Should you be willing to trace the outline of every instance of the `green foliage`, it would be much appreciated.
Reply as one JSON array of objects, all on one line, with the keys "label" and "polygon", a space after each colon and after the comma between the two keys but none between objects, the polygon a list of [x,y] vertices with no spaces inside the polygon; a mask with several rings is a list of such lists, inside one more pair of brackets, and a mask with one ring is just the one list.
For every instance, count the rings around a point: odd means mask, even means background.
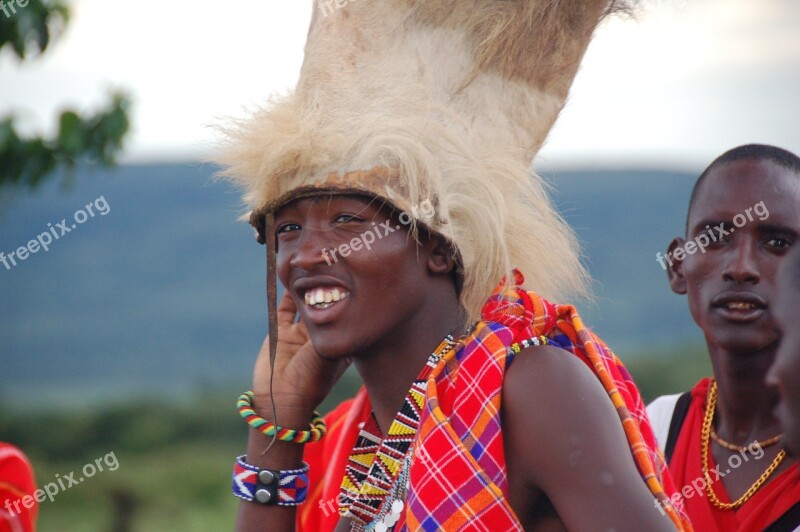
[{"label": "green foliage", "polygon": [[[129,99],[121,93],[114,93],[106,109],[89,116],[81,116],[70,109],[60,113],[58,133],[52,138],[23,137],[16,130],[13,116],[0,118],[0,188],[7,186],[23,186],[33,189],[60,167],[72,171],[79,162],[85,161],[109,166],[114,164],[129,127],[128,113],[130,105]],[[5,11],[0,11],[0,52],[8,45],[21,60],[26,60],[33,54],[44,53],[51,42],[53,35],[67,23],[69,16],[66,6],[58,1],[30,0],[25,7],[19,6],[17,1],[6,0]]]},{"label": "green foliage", "polygon": [[0,51],[7,44],[11,46],[15,53],[20,59],[24,59],[33,52],[38,53],[44,52],[51,41],[51,35],[53,31],[62,28],[68,21],[69,13],[65,5],[59,1],[30,0],[24,7],[7,0],[5,8],[2,12],[5,16],[0,19]]},{"label": "green foliage", "polygon": [[[174,530],[210,531],[229,530],[233,527],[238,500],[230,494],[230,475],[234,457],[245,452],[247,428],[236,412],[235,401],[241,389],[223,391],[198,391],[184,402],[148,401],[101,406],[93,410],[12,411],[0,408],[0,440],[13,443],[27,453],[33,463],[39,487],[73,471],[78,479],[84,465],[113,452],[119,464],[115,471],[104,471],[42,503],[40,507],[39,530],[58,530],[104,531],[124,529],[133,531]],[[361,381],[352,369],[346,374],[320,409],[324,413],[355,392]]]},{"label": "green foliage", "polygon": [[[105,532],[111,530],[127,530],[138,532],[184,530],[216,532],[233,528],[238,500],[230,494],[230,476],[234,457],[244,451],[244,440],[239,437],[228,443],[197,441],[193,443],[172,444],[144,453],[125,451],[114,451],[119,467],[113,471],[107,469],[56,495],[53,501],[45,500],[40,506],[38,529],[44,531],[79,530],[83,532]],[[50,461],[31,456],[40,486],[72,472],[76,472],[76,480],[85,463],[104,456],[99,454],[84,461]]]},{"label": "green foliage", "polygon": [[47,500],[40,505],[39,530],[117,531],[122,523],[132,531],[169,530],[215,531],[231,529],[235,518],[236,500],[230,493],[229,477],[234,457],[244,451],[247,434],[246,426],[235,412],[236,392],[200,394],[181,404],[151,401],[105,407],[92,411],[50,411],[42,412],[0,411],[0,440],[11,442],[25,451],[32,461],[40,488],[72,472],[76,480],[81,477],[83,466],[114,452],[118,466],[113,472],[109,468],[58,494],[53,501]]},{"label": "green foliage", "polygon": [[171,445],[202,441],[208,443],[237,441],[244,442],[246,438],[246,427],[237,416],[234,405],[236,393],[217,394],[194,398],[189,404],[177,405],[155,401],[116,405],[87,412],[57,410],[29,413],[3,411],[0,415],[0,439],[10,442],[47,460],[85,461],[117,449],[137,453],[150,453]]}]

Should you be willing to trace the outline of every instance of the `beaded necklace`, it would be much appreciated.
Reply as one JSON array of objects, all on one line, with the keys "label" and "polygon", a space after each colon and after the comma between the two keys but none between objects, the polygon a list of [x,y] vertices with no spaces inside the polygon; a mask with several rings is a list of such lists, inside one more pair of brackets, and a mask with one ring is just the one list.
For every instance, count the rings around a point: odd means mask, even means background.
[{"label": "beaded necklace", "polygon": [[714,506],[722,510],[734,510],[738,508],[750,499],[780,465],[786,456],[785,450],[781,450],[773,461],[762,474],[739,499],[731,503],[724,503],[717,496],[712,486],[713,482],[709,474],[710,437],[717,398],[717,382],[712,380],[709,388],[705,413],[701,433],[701,469],[706,485],[707,496]]},{"label": "beaded necklace", "polygon": [[387,435],[383,437],[373,413],[365,423],[360,432],[347,464],[339,496],[339,514],[352,520],[352,531],[390,531],[401,516],[405,500],[414,439],[418,430],[421,412],[424,406],[426,381],[428,376],[444,355],[457,344],[449,334],[428,358],[425,366],[412,385],[402,407],[389,427]]}]

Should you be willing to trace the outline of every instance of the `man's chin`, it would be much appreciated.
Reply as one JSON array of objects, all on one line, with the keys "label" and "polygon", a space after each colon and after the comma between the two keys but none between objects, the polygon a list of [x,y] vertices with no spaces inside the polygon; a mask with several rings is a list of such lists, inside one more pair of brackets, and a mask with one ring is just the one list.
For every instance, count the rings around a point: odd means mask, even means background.
[{"label": "man's chin", "polygon": [[310,332],[309,336],[316,352],[323,359],[327,361],[339,361],[350,356],[352,349],[351,344],[347,341],[336,338],[332,338],[329,334],[314,334]]},{"label": "man's chin", "polygon": [[319,348],[317,343],[312,341],[315,347],[315,350],[320,357],[325,360],[331,362],[338,361],[348,356],[348,354],[339,349],[335,346],[333,346],[329,343],[321,342]]},{"label": "man's chin", "polygon": [[772,339],[765,336],[763,328],[736,326],[726,326],[724,327],[716,327],[708,337],[711,338],[714,344],[727,351],[735,353],[755,353],[764,350],[777,341],[777,338]]}]

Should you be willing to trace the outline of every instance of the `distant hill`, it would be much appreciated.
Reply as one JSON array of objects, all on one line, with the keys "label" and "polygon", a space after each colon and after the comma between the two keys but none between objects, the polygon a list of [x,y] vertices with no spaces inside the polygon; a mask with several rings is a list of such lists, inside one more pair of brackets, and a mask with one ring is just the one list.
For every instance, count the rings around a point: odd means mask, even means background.
[{"label": "distant hill", "polygon": [[671,238],[683,234],[689,198],[696,176],[681,173],[645,170],[599,170],[551,173],[546,176],[555,188],[554,198],[565,218],[576,229],[584,249],[588,267],[595,281],[595,303],[582,311],[590,325],[605,338],[621,356],[636,356],[643,351],[648,353],[657,348],[702,343],[702,336],[689,315],[685,298],[672,293],[668,286],[665,272],[656,259],[656,253],[665,250]]},{"label": "distant hill", "polygon": [[[236,220],[241,211],[238,194],[229,184],[212,182],[210,166],[189,164],[124,166],[111,171],[80,169],[69,187],[51,184],[33,194],[0,199],[0,250],[7,255],[65,219],[70,227],[74,212],[103,197],[110,211],[90,217],[50,245],[50,251],[34,253],[9,270],[0,262],[0,400],[17,401],[49,397],[62,401],[107,392],[113,397],[183,391],[235,383],[248,386],[252,362],[265,332],[264,248],[256,244],[249,226]],[[583,241],[590,271],[597,281],[595,303],[581,307],[584,317],[624,359],[702,341],[689,317],[684,299],[671,293],[655,256],[682,227],[693,176],[670,172],[597,170],[547,173],[555,188],[554,198]]]}]

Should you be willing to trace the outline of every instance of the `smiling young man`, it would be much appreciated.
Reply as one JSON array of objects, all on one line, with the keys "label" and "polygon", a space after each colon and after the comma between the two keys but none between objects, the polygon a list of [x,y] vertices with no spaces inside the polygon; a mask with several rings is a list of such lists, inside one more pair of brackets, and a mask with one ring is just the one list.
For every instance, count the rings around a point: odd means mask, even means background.
[{"label": "smiling young man", "polygon": [[[784,258],[800,237],[800,159],[790,152],[767,145],[743,145],[722,154],[705,170],[696,183],[690,200],[686,236],[672,239],[666,255],[673,258],[667,269],[672,291],[687,295],[690,312],[705,336],[714,376],[703,379],[686,395],[660,398],[648,407],[658,439],[664,445],[672,476],[681,492],[690,518],[699,531],[763,530],[800,500],[800,481],[796,465],[787,461],[779,443],[782,428],[774,413],[777,394],[764,383],[767,370],[773,362],[780,339],[773,308],[778,292],[775,276]],[[716,234],[700,252],[679,254],[688,244],[709,233],[710,229]]]},{"label": "smiling young man", "polygon": [[[252,427],[246,455],[236,460],[233,489],[241,499],[237,530],[257,530],[667,530],[691,528],[668,500],[674,491],[659,454],[638,392],[618,358],[583,325],[574,307],[547,302],[581,293],[585,279],[574,235],[556,213],[539,178],[528,167],[561,108],[596,24],[618,4],[604,0],[428,1],[388,0],[350,3],[322,18],[315,9],[297,91],[230,131],[223,172],[245,187],[260,241],[268,245],[268,288],[276,273],[286,290],[255,368],[252,391],[239,398],[240,412]],[[361,391],[322,420],[312,413],[350,363],[365,382]],[[424,219],[413,207],[431,205]],[[381,234],[365,248],[367,234]]]}]

